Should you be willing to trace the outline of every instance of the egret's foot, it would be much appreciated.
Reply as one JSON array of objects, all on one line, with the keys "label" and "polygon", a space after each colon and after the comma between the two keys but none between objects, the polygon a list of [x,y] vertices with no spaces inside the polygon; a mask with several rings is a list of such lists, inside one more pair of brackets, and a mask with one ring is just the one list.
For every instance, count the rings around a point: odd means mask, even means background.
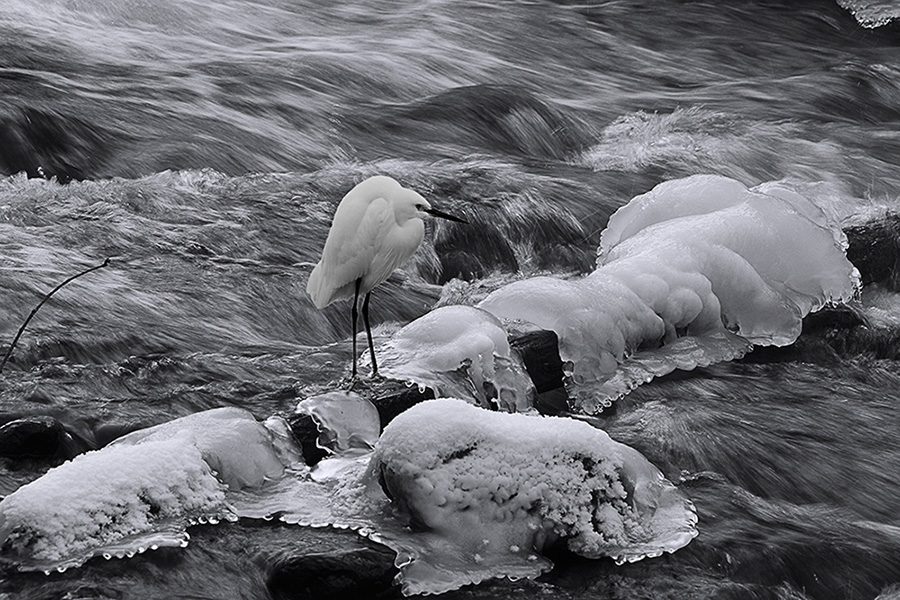
[{"label": "egret's foot", "polygon": [[358,390],[363,391],[370,391],[371,389],[372,382],[370,378],[359,376],[355,376],[357,377],[353,377],[349,380],[347,390],[350,391],[354,391]]},{"label": "egret's foot", "polygon": [[344,377],[338,381],[338,388],[347,390],[348,391],[352,391],[354,387],[361,379],[357,373],[352,375]]}]

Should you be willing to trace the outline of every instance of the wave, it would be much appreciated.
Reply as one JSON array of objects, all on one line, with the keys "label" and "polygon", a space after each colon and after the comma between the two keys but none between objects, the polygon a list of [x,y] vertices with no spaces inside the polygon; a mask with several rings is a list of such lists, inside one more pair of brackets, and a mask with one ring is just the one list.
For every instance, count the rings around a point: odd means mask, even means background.
[{"label": "wave", "polygon": [[393,160],[373,163],[335,162],[330,167],[307,174],[290,173],[231,177],[212,170],[164,172],[137,179],[75,180],[66,185],[20,175],[0,180],[0,230],[3,234],[3,264],[8,276],[0,285],[8,310],[0,314],[0,331],[14,332],[43,294],[71,274],[111,257],[111,266],[67,287],[31,326],[11,364],[24,368],[60,356],[81,364],[119,360],[132,355],[221,351],[285,350],[299,344],[320,344],[347,338],[350,328],[343,305],[317,312],[303,291],[310,267],[318,258],[335,204],[354,183],[379,172],[394,176],[446,209],[470,217],[466,228],[432,223],[422,248],[404,269],[395,273],[373,296],[372,322],[408,322],[423,314],[443,293],[438,286],[456,277],[473,282],[492,275],[535,271],[586,272],[592,267],[597,239],[593,232],[617,206],[613,198],[596,203],[592,189],[563,178],[524,173],[514,164],[476,157],[466,161],[431,164]]},{"label": "wave", "polygon": [[[91,0],[52,3],[40,11],[20,0],[3,0],[0,51],[10,59],[0,71],[0,97],[10,113],[3,116],[15,142],[0,160],[1,172],[55,175],[61,180],[118,176],[135,177],[170,169],[212,168],[230,175],[320,169],[338,154],[368,162],[388,155],[428,161],[485,152],[531,163],[568,160],[594,143],[599,126],[625,114],[715,103],[728,110],[739,129],[752,111],[830,121],[842,116],[848,120],[883,121],[897,115],[889,66],[880,78],[875,53],[829,11],[817,16],[810,3],[734,7],[682,4],[654,11],[607,3],[568,6],[519,4],[505,10],[480,5],[462,13],[443,2],[430,7],[426,18],[415,11],[386,12],[376,5],[300,9],[277,2],[229,0],[207,8],[196,2],[162,2],[152,12],[134,1],[113,7]],[[814,167],[830,161],[834,173],[853,172],[859,165],[838,160],[844,148],[802,138],[803,124],[781,130],[772,125],[760,146],[782,134],[788,141],[774,154],[812,158]],[[760,181],[785,177],[734,136],[724,136],[718,147],[734,146],[733,169],[750,153],[748,170]],[[673,36],[660,48],[661,32],[696,30],[699,25],[761,40],[766,43],[722,43],[727,36]],[[864,66],[845,74],[821,72],[855,60]],[[847,23],[854,23],[838,6],[830,5]],[[668,178],[712,169],[667,173]],[[845,99],[857,110],[841,110]]]},{"label": "wave", "polygon": [[6,116],[0,115],[0,173],[12,174],[24,171],[31,177],[54,178],[62,184],[74,180],[95,177],[101,166],[112,154],[113,135],[101,127],[78,118],[31,107],[25,107]]},{"label": "wave", "polygon": [[471,152],[473,148],[500,152],[504,154],[534,159],[565,159],[586,147],[593,138],[587,124],[549,102],[540,98],[523,86],[490,84],[479,84],[453,88],[414,102],[397,106],[381,105],[371,107],[345,117],[346,124],[358,129],[368,130],[379,137],[387,135],[402,139],[420,140],[439,139],[441,144],[465,148]]},{"label": "wave", "polygon": [[[892,159],[900,149],[892,135],[876,136],[857,126],[836,129],[833,124],[814,125],[814,120],[825,119],[824,113],[847,115],[848,106],[854,107],[853,118],[892,121],[898,108],[896,82],[888,67],[843,65],[826,73],[796,78],[787,83],[808,99],[802,114],[776,121],[761,120],[698,106],[676,108],[670,112],[635,112],[620,116],[603,128],[592,146],[571,159],[572,164],[600,171],[648,172],[661,179],[682,177],[698,173],[714,173],[752,184],[781,179],[831,185],[845,212],[862,200],[848,201],[847,196],[874,197],[891,194],[900,182]],[[821,86],[821,77],[827,77],[833,84]],[[865,139],[866,150],[862,151],[860,139]],[[813,111],[807,110],[810,105],[819,106]],[[824,190],[814,192],[820,197]]]}]

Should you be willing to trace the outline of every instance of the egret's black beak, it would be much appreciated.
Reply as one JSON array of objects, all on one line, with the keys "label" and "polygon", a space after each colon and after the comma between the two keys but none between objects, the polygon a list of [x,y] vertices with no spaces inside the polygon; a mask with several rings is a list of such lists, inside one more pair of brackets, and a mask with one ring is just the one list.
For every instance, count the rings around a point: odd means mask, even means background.
[{"label": "egret's black beak", "polygon": [[468,221],[459,217],[445,213],[434,208],[424,209],[424,211],[436,217],[457,222],[462,223],[468,224]]}]

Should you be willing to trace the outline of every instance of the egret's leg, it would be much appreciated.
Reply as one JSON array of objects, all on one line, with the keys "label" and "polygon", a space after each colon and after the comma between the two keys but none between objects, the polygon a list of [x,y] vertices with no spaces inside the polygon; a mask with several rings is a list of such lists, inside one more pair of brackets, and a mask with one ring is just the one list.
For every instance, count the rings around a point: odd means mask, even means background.
[{"label": "egret's leg", "polygon": [[377,376],[378,372],[377,364],[374,349],[369,320],[368,311],[370,295],[370,292],[365,294],[362,310],[363,318],[366,329],[367,337],[370,353],[373,370],[372,373],[372,377]]},{"label": "egret's leg", "polygon": [[352,359],[352,373],[351,377],[355,380],[357,373],[357,333],[358,309],[357,309],[359,293],[361,284],[361,279],[356,279],[355,292],[353,302],[351,309],[352,331],[352,350],[353,354]]}]

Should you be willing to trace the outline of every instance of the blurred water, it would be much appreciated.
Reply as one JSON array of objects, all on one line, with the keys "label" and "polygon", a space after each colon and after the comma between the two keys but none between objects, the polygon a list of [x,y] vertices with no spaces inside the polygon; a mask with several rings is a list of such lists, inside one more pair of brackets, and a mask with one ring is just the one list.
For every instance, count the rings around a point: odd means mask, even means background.
[{"label": "blurred water", "polygon": [[[5,346],[42,295],[68,276],[111,257],[111,264],[66,286],[35,316],[0,379],[2,421],[30,414],[53,414],[92,444],[103,425],[144,426],[213,406],[244,405],[259,417],[290,410],[299,399],[332,388],[349,366],[349,324],[345,305],[316,311],[303,291],[337,202],[352,185],[374,173],[389,174],[473,225],[431,224],[419,254],[371,297],[378,341],[439,303],[473,300],[521,275],[586,273],[593,268],[600,232],[614,209],[663,180],[701,172],[728,175],[749,186],[780,179],[791,180],[848,227],[896,214],[900,192],[900,34],[897,3],[840,2],[820,1],[739,3],[508,1],[355,2],[338,5],[274,0],[225,0],[218,2],[55,0],[38,4],[0,0],[0,220],[0,348]],[[612,436],[643,451],[692,497],[701,515],[701,537],[671,558],[618,568],[599,562],[573,563],[548,577],[558,598],[611,597],[614,584],[627,597],[871,598],[900,581],[896,476],[896,357],[883,349],[897,328],[897,297],[885,282],[872,282],[862,297],[873,335],[854,345],[841,345],[842,333],[819,332],[795,355],[758,358],[641,387],[603,422]],[[46,578],[6,573],[0,589],[13,597],[171,597],[173,590],[196,597],[265,598],[264,574],[270,536],[291,544],[307,535],[294,529],[230,525],[198,529],[193,544],[179,555],[168,551]],[[5,492],[40,474],[48,464],[4,465],[1,480]],[[464,594],[538,593],[543,583],[521,583]]]}]

